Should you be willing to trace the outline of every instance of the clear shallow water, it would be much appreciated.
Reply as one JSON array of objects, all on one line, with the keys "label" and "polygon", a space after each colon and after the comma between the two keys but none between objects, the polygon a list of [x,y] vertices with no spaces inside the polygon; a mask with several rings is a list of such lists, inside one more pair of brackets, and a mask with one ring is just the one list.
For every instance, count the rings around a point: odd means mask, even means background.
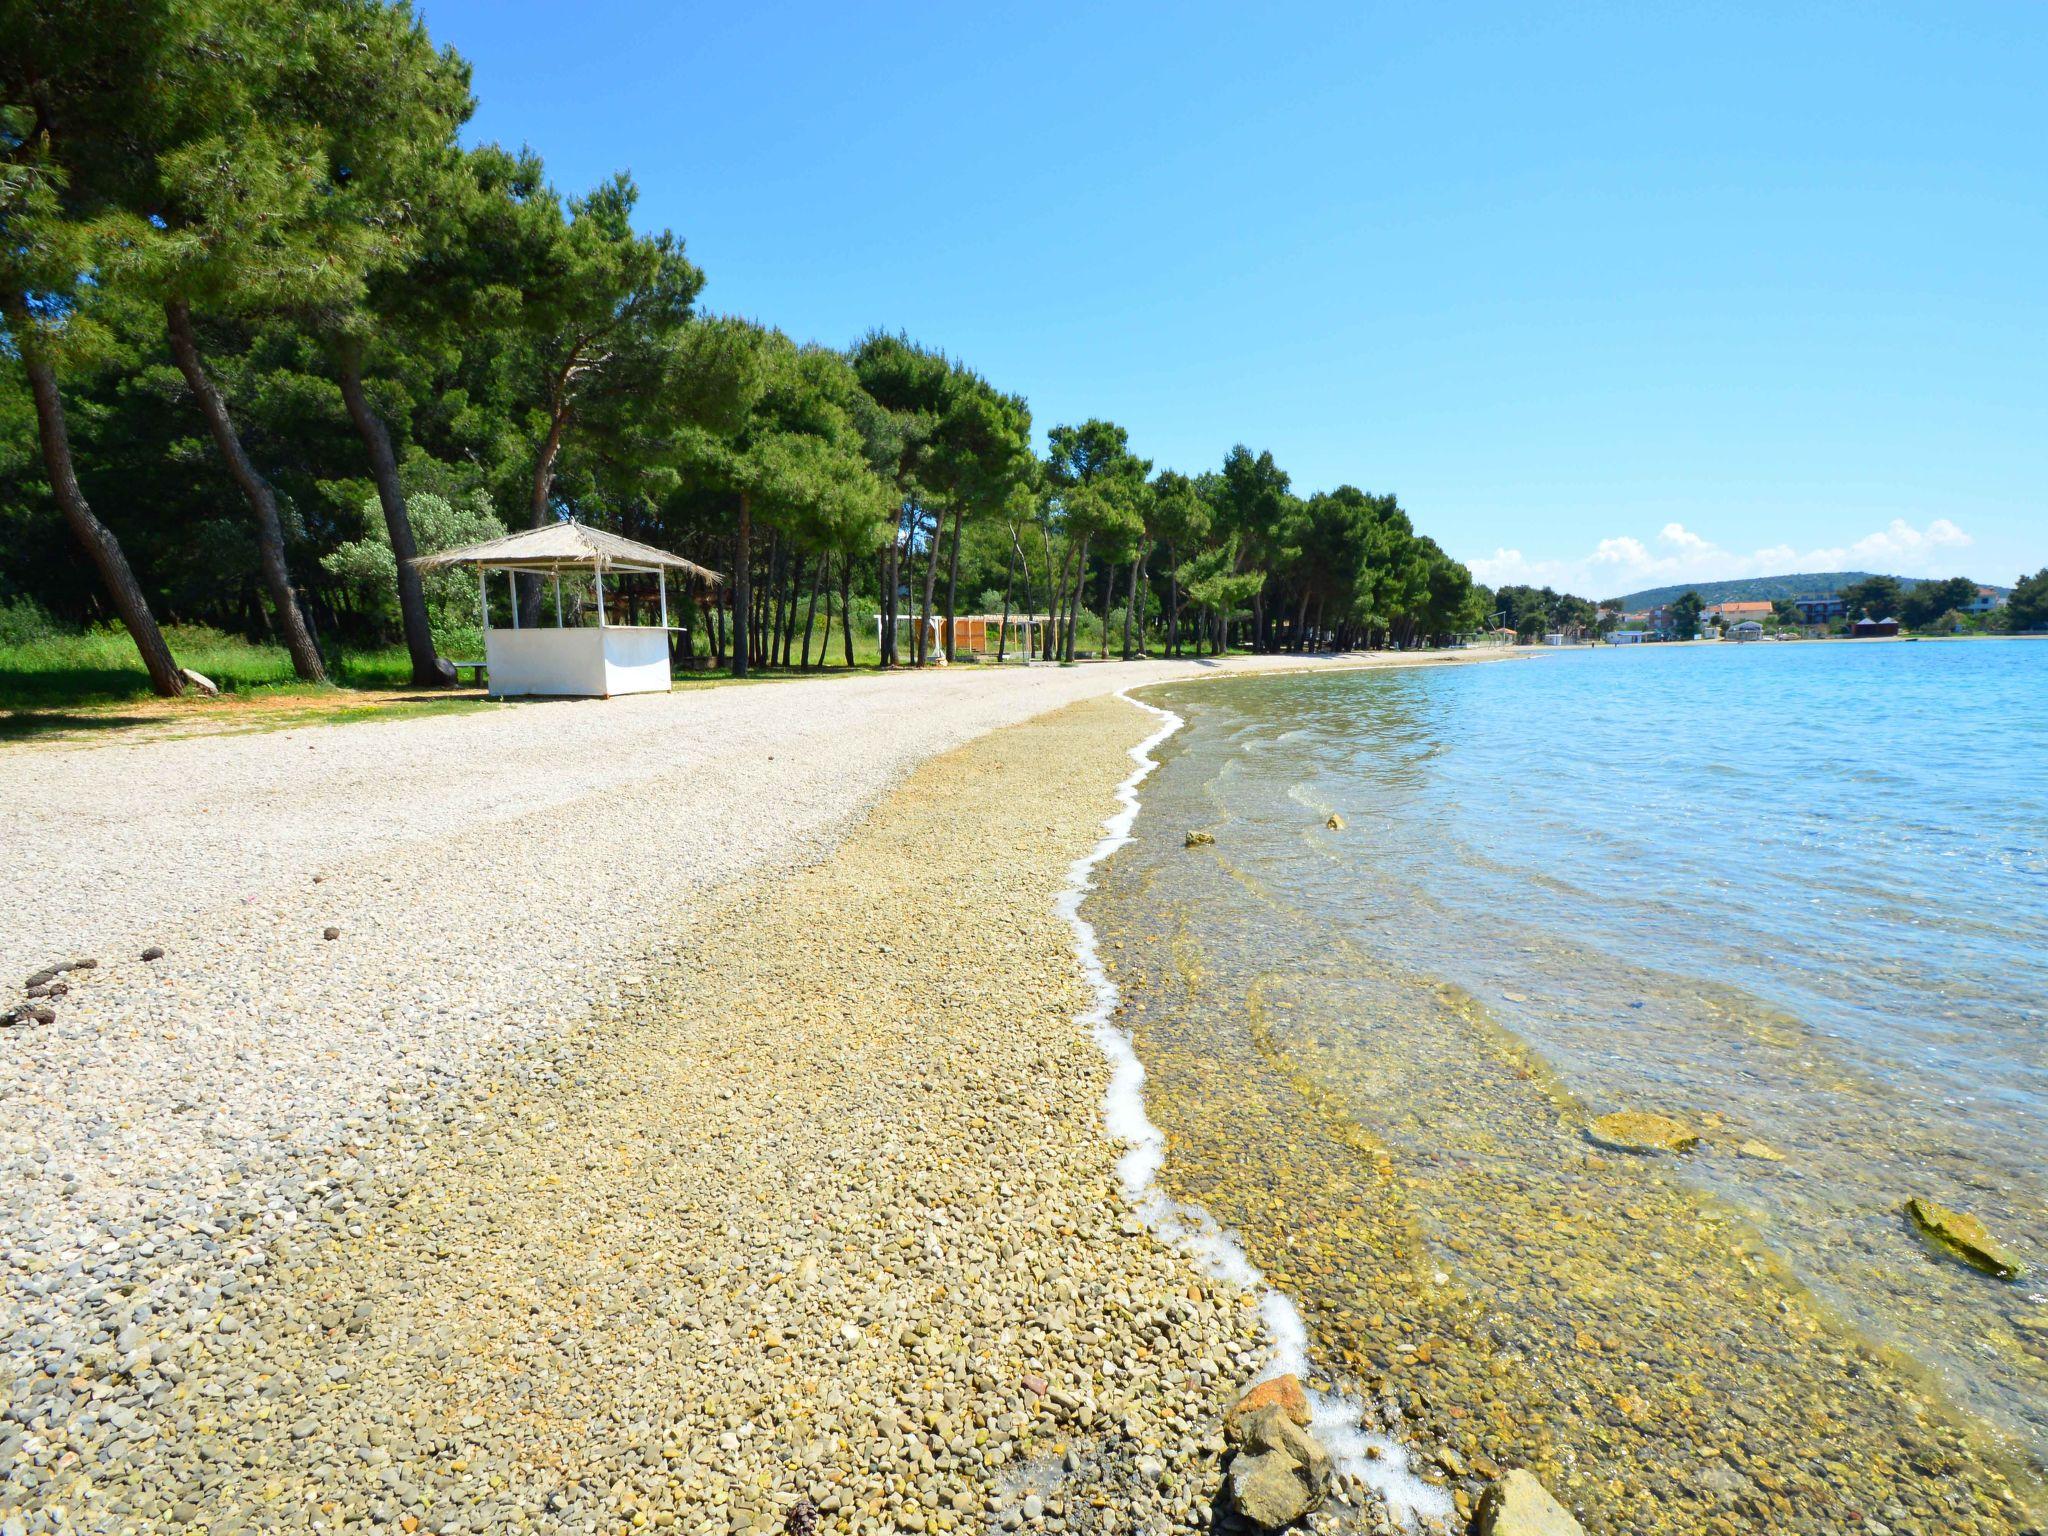
[{"label": "clear shallow water", "polygon": [[[1677,1426],[1631,1383],[1669,1375],[1693,1352],[1732,1351],[1723,1397],[1766,1375],[1809,1397],[1899,1371],[1889,1395],[1984,1425],[2033,1504],[2048,1451],[2048,752],[2048,645],[2020,642],[1605,649],[1495,665],[1211,682],[1148,694],[1190,722],[1162,749],[1134,846],[1114,862],[1097,902],[1170,1143],[1167,1181],[1243,1227],[1254,1260],[1290,1276],[1358,1361],[1375,1362],[1366,1278],[1419,1274],[1424,1297],[1394,1323],[1472,1354],[1437,1389],[1447,1395],[1544,1369],[1624,1404],[1619,1415],[1590,1410],[1577,1446],[1549,1413],[1543,1440],[1593,1487],[1612,1458],[1610,1529],[1657,1486],[1624,1470],[1650,1436],[1758,1439],[1733,1485],[1686,1491],[1734,1516],[1773,1514],[1768,1466],[1810,1456],[1820,1492],[1849,1504],[1889,1477],[1935,1484],[1954,1448],[1898,1462],[1890,1426],[1841,1474],[1827,1470],[1827,1415],[1790,1427],[1769,1390],[1740,1418]],[[2032,1266],[2027,1280],[2006,1286],[1929,1254],[1904,1226],[1899,1204],[1916,1192],[1976,1213]],[[1708,1131],[1702,1151],[1668,1164],[1601,1158],[1575,1132],[1585,1116],[1622,1108],[1660,1109]],[[1322,1140],[1315,1181],[1261,1169],[1244,1136],[1304,1138],[1311,1108]],[[1346,1189],[1315,1262],[1301,1255],[1321,1187]],[[1531,1418],[1564,1393],[1529,1389],[1511,1410]],[[1191,827],[1215,832],[1213,858],[1179,847]],[[1910,1497],[1891,1518],[1910,1530],[1921,1513]],[[1364,1374],[1399,1379],[1399,1353]],[[1980,1511],[1978,1529],[2019,1529]]]}]

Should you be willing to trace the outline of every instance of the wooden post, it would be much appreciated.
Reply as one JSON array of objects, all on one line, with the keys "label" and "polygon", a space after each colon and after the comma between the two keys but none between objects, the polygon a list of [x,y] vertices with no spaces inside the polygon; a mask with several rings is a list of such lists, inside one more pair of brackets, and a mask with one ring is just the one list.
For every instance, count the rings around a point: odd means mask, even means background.
[{"label": "wooden post", "polygon": [[517,586],[517,572],[509,569],[507,573],[512,602],[512,626],[515,631],[520,627],[519,618],[519,594]]},{"label": "wooden post", "polygon": [[488,618],[487,570],[480,564],[478,568],[479,580],[480,630],[487,633],[489,627]]},{"label": "wooden post", "polygon": [[602,586],[602,573],[601,566],[594,565],[593,570],[596,598],[598,625],[600,629],[607,627]]},{"label": "wooden post", "polygon": [[666,581],[665,570],[658,567],[655,571],[660,599],[660,618],[661,628],[666,636],[669,626],[669,617],[666,596]]},{"label": "wooden post", "polygon": [[558,629],[564,628],[559,568],[553,574],[554,597]]}]

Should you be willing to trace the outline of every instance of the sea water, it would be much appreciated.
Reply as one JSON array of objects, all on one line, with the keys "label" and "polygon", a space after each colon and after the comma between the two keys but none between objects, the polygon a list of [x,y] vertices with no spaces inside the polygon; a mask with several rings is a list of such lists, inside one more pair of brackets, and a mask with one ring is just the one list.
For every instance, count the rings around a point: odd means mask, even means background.
[{"label": "sea water", "polygon": [[[2022,1530],[2038,1517],[2048,1448],[2048,700],[2048,643],[2012,641],[1627,648],[1380,672],[1221,679],[1146,692],[1187,722],[1161,745],[1134,834],[1089,901],[1167,1145],[1162,1186],[1236,1230],[1252,1262],[1296,1297],[1331,1378],[1393,1404],[1452,1459],[1547,1470],[1604,1529],[1851,1528]],[[2031,1270],[2003,1283],[1930,1250],[1900,1213],[1913,1194],[1977,1215]],[[1586,1119],[1622,1108],[1669,1114],[1703,1133],[1693,1152],[1654,1160],[1613,1154],[1585,1136]]]}]

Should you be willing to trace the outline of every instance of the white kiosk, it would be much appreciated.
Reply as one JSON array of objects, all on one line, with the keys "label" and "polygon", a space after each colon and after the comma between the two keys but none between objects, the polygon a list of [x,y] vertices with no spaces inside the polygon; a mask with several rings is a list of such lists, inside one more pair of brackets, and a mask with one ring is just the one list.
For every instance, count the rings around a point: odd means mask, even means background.
[{"label": "white kiosk", "polygon": [[[565,696],[602,697],[670,689],[667,572],[678,571],[694,582],[716,585],[720,575],[675,555],[571,520],[415,559],[414,564],[423,571],[473,563],[477,568],[486,653],[487,691],[491,696]],[[659,624],[637,624],[638,595],[625,603],[626,623],[613,623],[607,615],[606,576],[654,575],[657,592],[651,600]],[[555,625],[520,626],[518,575],[551,578]],[[510,598],[510,628],[491,627],[489,609],[490,573],[505,572]],[[565,606],[562,576],[571,573],[573,591]],[[611,604],[621,602],[616,584]]]}]

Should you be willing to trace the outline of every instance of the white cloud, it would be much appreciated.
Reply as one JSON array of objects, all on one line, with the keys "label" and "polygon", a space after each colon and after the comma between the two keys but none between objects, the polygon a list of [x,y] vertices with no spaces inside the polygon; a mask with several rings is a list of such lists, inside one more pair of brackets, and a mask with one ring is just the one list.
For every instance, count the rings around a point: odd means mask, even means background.
[{"label": "white cloud", "polygon": [[1585,555],[1531,559],[1520,549],[1498,548],[1491,554],[1467,562],[1475,577],[1491,586],[1514,583],[1551,586],[1598,598],[1675,582],[1839,569],[1868,569],[1909,576],[1948,575],[1957,571],[1952,552],[1971,546],[1973,538],[1949,518],[1935,518],[1920,529],[1899,517],[1882,528],[1842,546],[1804,549],[1783,542],[1745,553],[1726,549],[1675,521],[1663,525],[1652,545],[1630,535],[1605,536]]}]

